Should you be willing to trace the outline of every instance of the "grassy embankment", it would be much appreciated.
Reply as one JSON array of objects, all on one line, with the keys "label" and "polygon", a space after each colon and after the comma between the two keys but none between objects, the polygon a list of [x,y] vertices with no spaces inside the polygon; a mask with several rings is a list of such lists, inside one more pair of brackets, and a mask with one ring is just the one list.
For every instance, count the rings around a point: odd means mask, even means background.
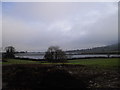
[{"label": "grassy embankment", "polygon": [[[104,68],[109,67],[115,67],[120,66],[119,62],[120,62],[119,58],[97,58],[93,59],[83,59],[73,60],[69,60],[67,61],[69,62],[63,64],[74,64],[84,65],[96,67],[96,66],[99,67],[106,67]],[[9,59],[8,62],[4,62],[2,63],[3,65],[16,64],[62,64],[64,63],[50,63],[46,61],[31,61],[27,60],[13,59]]]}]

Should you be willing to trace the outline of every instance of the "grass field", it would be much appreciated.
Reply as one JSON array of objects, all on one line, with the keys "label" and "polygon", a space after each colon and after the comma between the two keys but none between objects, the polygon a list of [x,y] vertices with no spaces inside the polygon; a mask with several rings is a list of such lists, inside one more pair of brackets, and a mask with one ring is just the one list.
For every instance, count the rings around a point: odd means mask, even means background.
[{"label": "grass field", "polygon": [[5,64],[40,64],[38,62],[34,61],[26,60],[14,59],[8,59],[7,62],[3,62],[2,64],[4,65]]},{"label": "grass field", "polygon": [[120,62],[119,58],[103,58],[105,59],[101,58],[103,59],[99,58],[101,59],[98,58],[96,59],[87,59],[73,60],[69,60],[69,63],[72,64],[78,64],[85,65],[94,66],[107,67],[115,67],[120,66],[119,62]]},{"label": "grass field", "polygon": [[[95,66],[100,67],[116,67],[120,66],[119,62],[120,62],[119,58],[96,58],[92,59],[83,59],[73,60],[69,60],[67,61],[69,62],[63,64],[78,64],[81,65],[93,66],[97,67]],[[13,59],[9,59],[8,62],[3,62],[3,65],[12,64],[62,64],[64,63],[50,63],[46,61],[31,61],[27,60]]]}]

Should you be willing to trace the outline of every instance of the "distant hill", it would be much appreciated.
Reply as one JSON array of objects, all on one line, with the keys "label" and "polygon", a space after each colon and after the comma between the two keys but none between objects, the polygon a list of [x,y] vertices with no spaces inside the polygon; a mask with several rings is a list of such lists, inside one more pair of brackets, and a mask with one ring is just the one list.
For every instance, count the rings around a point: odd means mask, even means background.
[{"label": "distant hill", "polygon": [[74,50],[66,51],[67,53],[74,54],[103,54],[107,53],[108,55],[108,53],[115,54],[120,53],[120,51],[117,49],[119,49],[118,46],[120,46],[120,42],[119,44],[114,44],[106,46],[98,47],[96,47],[88,49]]}]

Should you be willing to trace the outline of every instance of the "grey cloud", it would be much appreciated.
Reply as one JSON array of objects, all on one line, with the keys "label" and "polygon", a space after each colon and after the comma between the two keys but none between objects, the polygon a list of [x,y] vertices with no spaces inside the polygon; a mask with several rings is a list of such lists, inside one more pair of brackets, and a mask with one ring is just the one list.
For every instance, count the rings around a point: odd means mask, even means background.
[{"label": "grey cloud", "polygon": [[4,12],[3,15],[3,23],[2,21],[3,27],[3,44],[4,46],[11,45],[15,46],[18,50],[39,51],[39,50],[43,51],[47,49],[50,45],[57,45],[64,49],[88,48],[90,47],[104,45],[113,43],[117,41],[118,34],[117,23],[117,4],[115,3],[15,3],[12,9],[9,9],[9,13]]}]

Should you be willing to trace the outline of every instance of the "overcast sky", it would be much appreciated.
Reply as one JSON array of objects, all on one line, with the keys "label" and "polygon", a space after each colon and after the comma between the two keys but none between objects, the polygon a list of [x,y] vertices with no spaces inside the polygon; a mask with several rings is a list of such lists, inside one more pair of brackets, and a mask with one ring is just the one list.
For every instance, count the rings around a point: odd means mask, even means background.
[{"label": "overcast sky", "polygon": [[98,46],[108,45],[110,44],[117,43],[118,39],[118,9],[117,2],[115,3],[109,2],[111,3],[105,2],[83,2],[79,2],[75,3],[69,2],[41,2],[37,3],[31,2],[16,2],[18,3],[12,2],[14,3],[3,2],[2,5],[2,16],[3,46],[7,46],[11,45],[15,47],[19,52],[19,50],[36,51],[46,51],[49,46],[54,45],[60,46],[63,50],[79,49],[86,48],[90,48]]}]

